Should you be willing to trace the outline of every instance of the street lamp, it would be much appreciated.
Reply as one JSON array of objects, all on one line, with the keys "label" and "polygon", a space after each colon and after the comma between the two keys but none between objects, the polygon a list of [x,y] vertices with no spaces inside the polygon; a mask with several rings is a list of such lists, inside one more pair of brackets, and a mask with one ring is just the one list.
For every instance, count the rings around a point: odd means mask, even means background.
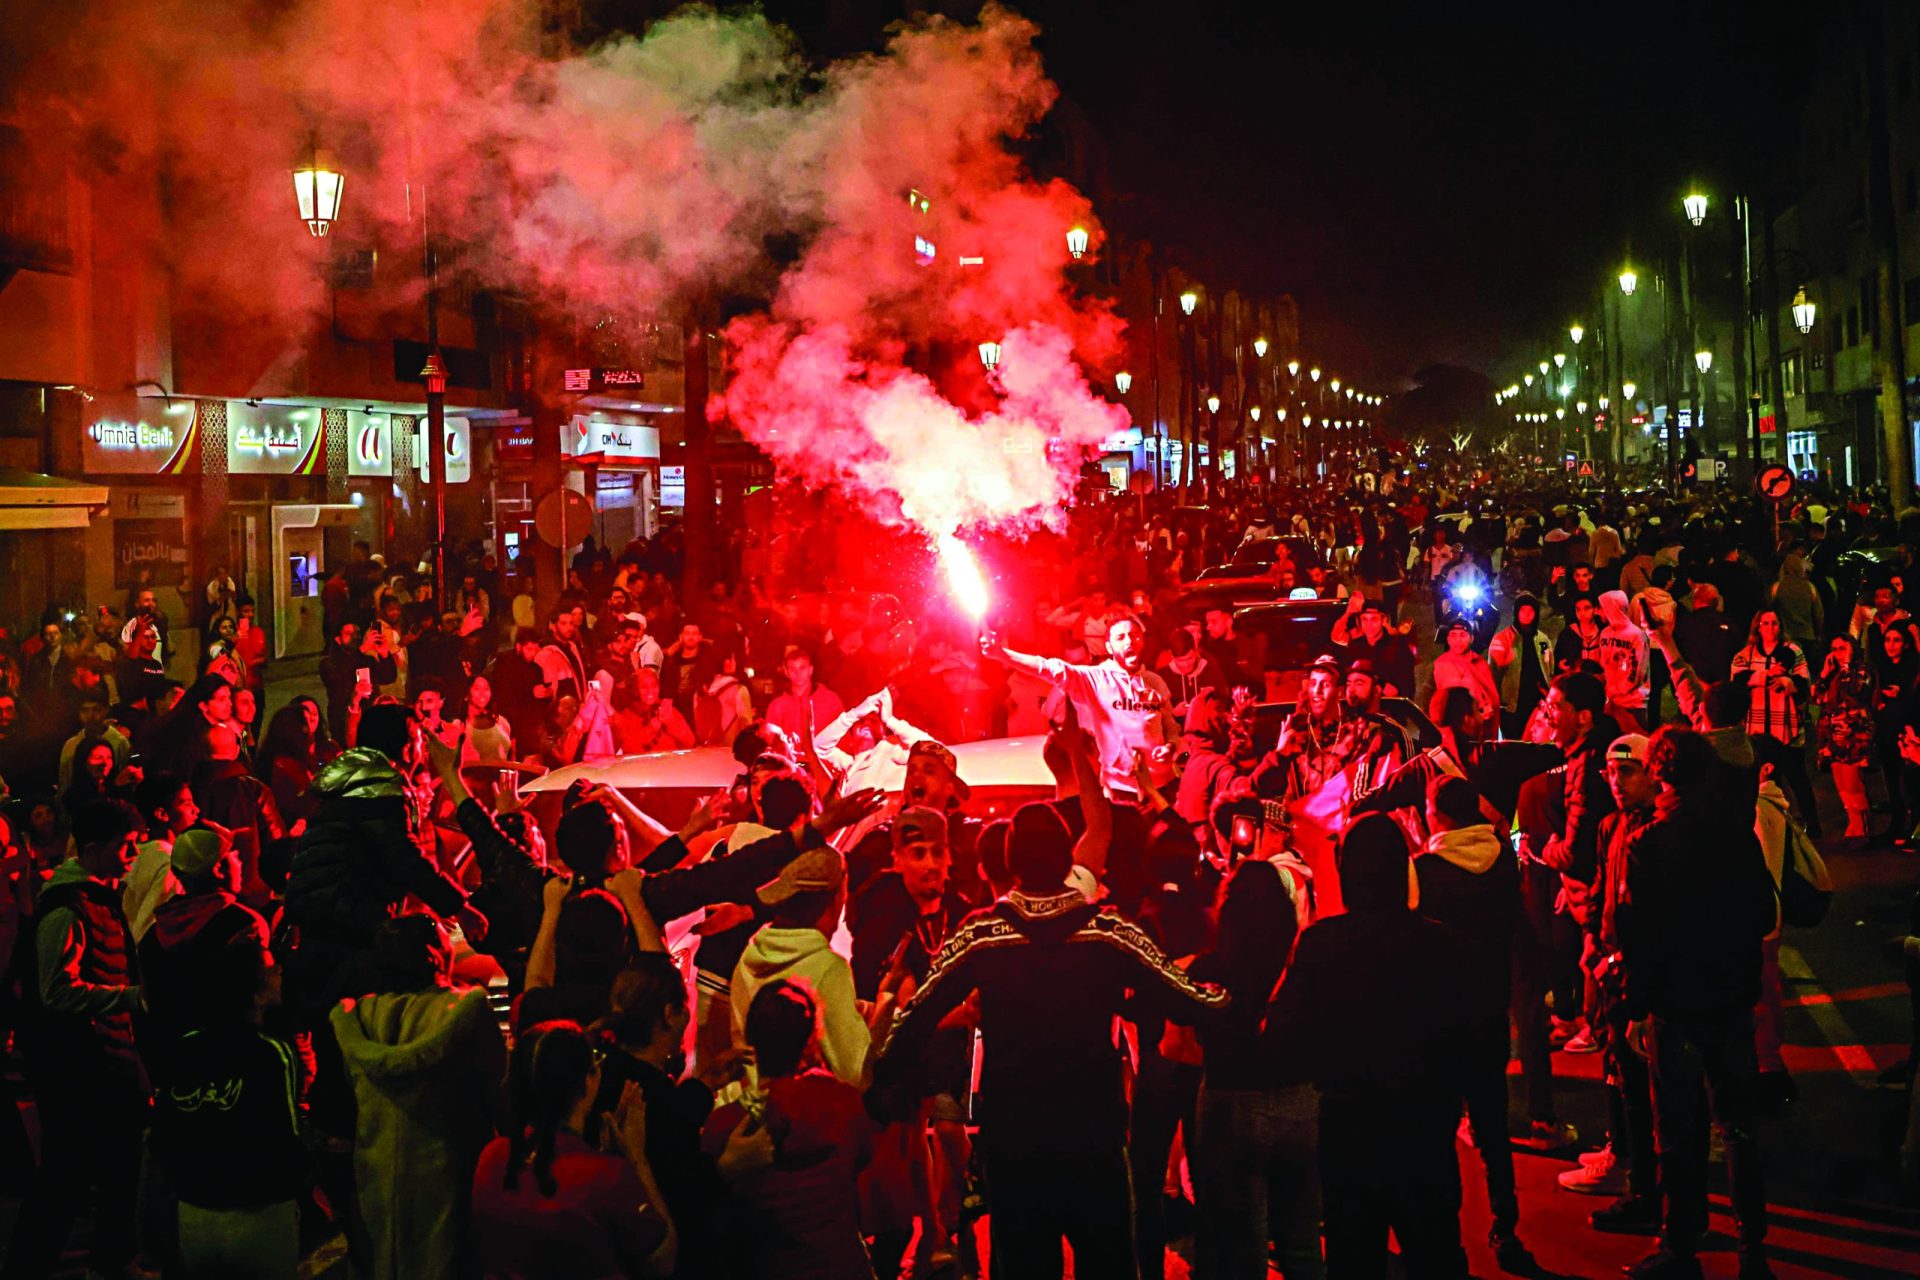
[{"label": "street lamp", "polygon": [[1329,385],[1331,390],[1337,395],[1341,390],[1341,380],[1336,377],[1330,379]]},{"label": "street lamp", "polygon": [[1319,381],[1321,377],[1321,371],[1318,365],[1310,368],[1309,373],[1310,379],[1315,382]]},{"label": "street lamp", "polygon": [[1576,323],[1569,327],[1569,335],[1572,341],[1576,346],[1580,344],[1584,336],[1585,332],[1584,327],[1580,323]]},{"label": "street lamp", "polygon": [[1287,411],[1286,407],[1282,406],[1276,409],[1276,422],[1285,422],[1287,418]]},{"label": "street lamp", "polygon": [[1184,314],[1189,316],[1193,315],[1197,306],[1198,294],[1190,290],[1182,293],[1179,297],[1179,304]]},{"label": "street lamp", "polygon": [[1706,195],[1695,192],[1685,196],[1682,202],[1684,211],[1691,224],[1697,227],[1703,224],[1706,216],[1709,202]]},{"label": "street lamp", "polygon": [[1216,395],[1209,395],[1206,400],[1207,407],[1210,413],[1217,414],[1221,404],[1220,398]]},{"label": "street lamp", "polygon": [[987,371],[991,372],[996,369],[1001,357],[1001,347],[999,343],[991,341],[979,343],[978,350],[979,358]]},{"label": "street lamp", "polygon": [[1115,385],[1121,396],[1129,393],[1132,382],[1132,375],[1128,372],[1123,370],[1115,375]]},{"label": "street lamp", "polygon": [[1588,402],[1584,400],[1576,402],[1576,411],[1583,415],[1588,411]]},{"label": "street lamp", "polygon": [[1707,348],[1695,352],[1696,365],[1700,373],[1705,373],[1710,370],[1713,362],[1713,352]]},{"label": "street lamp", "polygon": [[1621,272],[1618,278],[1619,285],[1624,295],[1630,296],[1634,293],[1637,286],[1638,278],[1636,273],[1629,267]]},{"label": "street lamp", "polygon": [[1567,358],[1565,354],[1561,353],[1556,353],[1553,357],[1553,363],[1556,368],[1564,368]]},{"label": "street lamp", "polygon": [[1539,362],[1538,367],[1540,373],[1544,378],[1547,374],[1550,366],[1548,362],[1544,360]]},{"label": "street lamp", "polygon": [[1791,309],[1796,328],[1803,334],[1809,333],[1814,325],[1816,317],[1816,305],[1807,298],[1804,285],[1796,289]]},{"label": "street lamp", "polygon": [[326,237],[339,214],[343,191],[344,175],[329,164],[323,154],[315,147],[310,150],[307,163],[293,172],[293,177],[299,214],[314,237]]},{"label": "street lamp", "polygon": [[1257,358],[1264,358],[1269,346],[1268,341],[1263,337],[1255,339],[1252,345]]},{"label": "street lamp", "polygon": [[1600,396],[1597,402],[1598,408],[1603,412],[1609,408],[1609,397],[1605,396]]},{"label": "street lamp", "polygon": [[1530,372],[1523,375],[1523,382],[1526,387],[1530,388],[1534,380],[1534,375]]},{"label": "street lamp", "polygon": [[1066,233],[1066,239],[1069,252],[1072,258],[1076,260],[1083,258],[1089,244],[1089,232],[1083,227],[1075,226]]},{"label": "street lamp", "polygon": [[1289,360],[1286,366],[1290,377],[1297,377],[1300,369],[1300,363],[1298,359]]},{"label": "street lamp", "polygon": [[1249,414],[1252,421],[1258,423],[1262,414],[1261,406],[1254,405],[1249,407]]},{"label": "street lamp", "polygon": [[1559,407],[1554,410],[1556,420],[1565,420],[1566,412],[1564,407]]},{"label": "street lamp", "polygon": [[1624,381],[1621,387],[1623,394],[1630,403],[1634,400],[1637,388],[1637,384],[1631,381]]}]

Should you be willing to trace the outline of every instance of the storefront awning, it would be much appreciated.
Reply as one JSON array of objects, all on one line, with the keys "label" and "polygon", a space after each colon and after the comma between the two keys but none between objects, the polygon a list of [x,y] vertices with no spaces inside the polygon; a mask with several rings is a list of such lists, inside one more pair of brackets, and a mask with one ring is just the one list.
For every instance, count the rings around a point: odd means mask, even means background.
[{"label": "storefront awning", "polygon": [[109,498],[108,487],[23,470],[0,468],[0,531],[79,529],[87,527],[94,511],[107,505]]}]

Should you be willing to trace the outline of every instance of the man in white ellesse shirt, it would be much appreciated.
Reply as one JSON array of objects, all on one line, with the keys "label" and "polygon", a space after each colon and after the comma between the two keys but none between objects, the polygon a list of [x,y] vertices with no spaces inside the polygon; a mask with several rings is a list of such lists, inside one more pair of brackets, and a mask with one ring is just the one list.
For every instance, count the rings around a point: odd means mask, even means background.
[{"label": "man in white ellesse shirt", "polygon": [[1132,615],[1122,613],[1111,618],[1107,636],[1108,660],[1094,665],[1082,665],[1008,651],[991,632],[981,638],[982,653],[1018,669],[1029,672],[1062,688],[1072,702],[1082,726],[1092,733],[1098,748],[1102,780],[1109,794],[1135,797],[1134,750],[1146,750],[1157,778],[1165,774],[1181,729],[1171,713],[1173,700],[1165,681],[1144,666],[1146,635],[1144,626]]}]

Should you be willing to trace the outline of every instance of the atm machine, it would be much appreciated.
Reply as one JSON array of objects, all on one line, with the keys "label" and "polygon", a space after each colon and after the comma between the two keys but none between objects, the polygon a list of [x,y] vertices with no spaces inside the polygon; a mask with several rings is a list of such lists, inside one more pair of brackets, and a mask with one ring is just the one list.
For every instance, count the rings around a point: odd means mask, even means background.
[{"label": "atm machine", "polygon": [[320,592],[329,573],[324,563],[324,531],[329,528],[351,528],[363,509],[351,504],[291,504],[273,506],[271,513],[275,658],[321,653],[329,639],[324,633],[324,615]]}]

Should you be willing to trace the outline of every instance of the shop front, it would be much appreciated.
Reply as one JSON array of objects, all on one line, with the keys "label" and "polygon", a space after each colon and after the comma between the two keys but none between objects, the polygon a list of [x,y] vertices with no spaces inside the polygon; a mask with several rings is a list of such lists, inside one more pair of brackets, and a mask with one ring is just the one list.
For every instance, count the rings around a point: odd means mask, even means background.
[{"label": "shop front", "polygon": [[[174,626],[191,625],[195,582],[203,580],[192,560],[196,536],[195,499],[200,478],[202,437],[218,403],[181,398],[153,398],[104,392],[93,395],[81,433],[82,470],[89,479],[106,485],[105,517],[86,524],[84,539],[84,577],[87,602],[124,610],[134,590],[151,585]],[[214,513],[202,513],[201,519],[218,520]]]},{"label": "shop front", "polygon": [[598,545],[617,555],[634,538],[652,538],[657,531],[661,501],[661,453],[659,428],[639,414],[605,411],[576,415],[561,428],[568,486],[588,497],[593,513],[591,530]]}]

